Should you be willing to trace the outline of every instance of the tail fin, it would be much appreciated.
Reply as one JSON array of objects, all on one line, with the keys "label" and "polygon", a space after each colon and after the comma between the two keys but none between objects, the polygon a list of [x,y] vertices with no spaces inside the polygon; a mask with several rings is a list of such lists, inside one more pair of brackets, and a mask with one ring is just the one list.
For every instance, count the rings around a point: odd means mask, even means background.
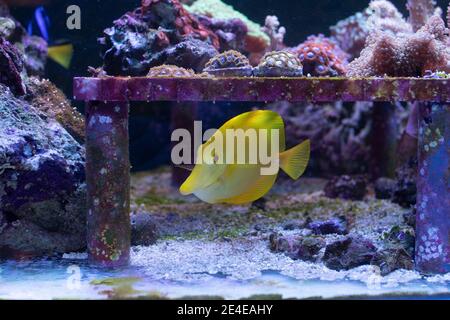
[{"label": "tail fin", "polygon": [[310,140],[307,140],[293,148],[286,151],[280,154],[280,165],[281,169],[287,173],[293,180],[297,180],[305,171],[310,157]]},{"label": "tail fin", "polygon": [[63,45],[58,45],[49,47],[48,50],[48,56],[57,63],[64,67],[64,68],[69,69],[73,55],[74,49],[72,44],[61,44]]}]

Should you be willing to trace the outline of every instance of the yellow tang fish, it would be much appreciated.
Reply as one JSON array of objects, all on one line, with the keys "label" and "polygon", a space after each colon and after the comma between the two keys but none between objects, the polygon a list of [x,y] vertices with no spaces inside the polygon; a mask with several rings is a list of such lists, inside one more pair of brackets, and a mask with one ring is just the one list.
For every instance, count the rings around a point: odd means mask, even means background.
[{"label": "yellow tang fish", "polygon": [[[205,143],[198,150],[196,164],[190,175],[179,189],[183,195],[193,194],[203,201],[214,204],[215,203],[243,204],[252,202],[264,196],[272,187],[277,177],[280,168],[296,181],[304,172],[309,161],[310,153],[310,141],[307,140],[293,148],[285,151],[285,129],[283,120],[275,111],[259,110],[242,114],[228,121]],[[217,147],[221,145],[226,146],[230,139],[236,140],[236,137],[226,136],[230,130],[245,132],[253,131],[258,133],[258,148],[265,147],[267,155],[276,161],[276,171],[270,174],[262,174],[262,168],[267,168],[268,164],[259,159],[255,162],[249,161],[252,155],[248,152],[252,143],[253,148],[256,141],[250,141],[249,134],[245,140],[245,161],[238,162],[238,149],[234,145],[234,151],[230,153],[230,149],[225,147],[221,148]],[[273,143],[278,143],[278,151],[275,155],[271,152],[276,149],[272,147]],[[231,161],[226,161],[228,152]],[[278,136],[271,133],[275,131],[278,132]],[[202,162],[198,161],[201,157]]]}]

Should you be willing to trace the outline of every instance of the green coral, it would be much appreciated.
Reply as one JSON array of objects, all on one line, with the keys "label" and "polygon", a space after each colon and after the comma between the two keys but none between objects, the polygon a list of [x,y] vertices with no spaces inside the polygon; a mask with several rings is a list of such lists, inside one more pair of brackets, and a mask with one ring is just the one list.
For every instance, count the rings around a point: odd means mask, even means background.
[{"label": "green coral", "polygon": [[234,9],[231,5],[228,5],[223,2],[219,0],[196,0],[191,6],[185,5],[185,7],[190,13],[208,16],[213,17],[217,19],[222,19],[226,20],[231,19],[239,19],[247,25],[248,31],[248,35],[257,38],[259,38],[265,41],[268,46],[270,42],[270,39],[268,35],[261,30],[261,26],[259,24],[252,21],[243,14]]}]

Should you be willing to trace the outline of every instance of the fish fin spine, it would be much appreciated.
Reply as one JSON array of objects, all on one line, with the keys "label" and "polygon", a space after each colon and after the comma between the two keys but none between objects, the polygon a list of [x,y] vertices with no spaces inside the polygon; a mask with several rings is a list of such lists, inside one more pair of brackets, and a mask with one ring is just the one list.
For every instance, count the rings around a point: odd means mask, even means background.
[{"label": "fish fin spine", "polygon": [[310,141],[309,139],[296,146],[280,154],[280,166],[283,171],[294,180],[297,180],[305,171],[309,161],[310,157]]}]

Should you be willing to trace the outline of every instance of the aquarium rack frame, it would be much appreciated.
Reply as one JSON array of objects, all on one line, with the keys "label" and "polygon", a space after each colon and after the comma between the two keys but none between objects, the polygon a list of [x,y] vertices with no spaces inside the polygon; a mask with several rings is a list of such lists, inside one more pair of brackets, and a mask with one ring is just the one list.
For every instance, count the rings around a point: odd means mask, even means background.
[{"label": "aquarium rack frame", "polygon": [[[182,78],[103,77],[99,78],[74,78],[74,99],[86,101],[86,175],[88,195],[88,256],[92,263],[110,267],[122,266],[129,263],[130,245],[130,174],[128,123],[130,103],[134,101],[153,102],[157,101],[188,102],[216,101],[237,102],[274,102],[278,101],[301,102],[370,101],[375,102],[374,115],[378,112],[376,149],[387,151],[395,138],[391,133],[393,108],[391,103],[399,101],[418,103],[418,158],[416,238],[415,260],[417,270],[427,274],[450,272],[450,103],[450,80],[414,78],[356,78],[218,78],[204,77]],[[387,158],[377,163],[382,167],[391,161]]]}]

